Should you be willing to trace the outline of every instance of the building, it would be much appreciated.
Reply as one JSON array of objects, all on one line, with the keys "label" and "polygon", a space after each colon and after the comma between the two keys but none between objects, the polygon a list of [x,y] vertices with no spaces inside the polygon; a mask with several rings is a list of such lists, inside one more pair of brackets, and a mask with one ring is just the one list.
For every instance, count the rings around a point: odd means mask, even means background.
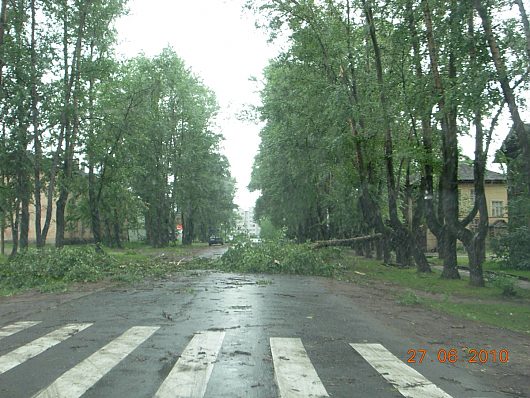
[{"label": "building", "polygon": [[[485,176],[485,193],[488,210],[490,236],[495,236],[506,230],[508,221],[508,211],[507,213],[508,197],[507,180],[506,175],[492,171],[486,169]],[[475,198],[474,179],[473,166],[466,163],[459,163],[458,170],[458,186],[460,215],[463,217],[472,209]],[[435,236],[428,230],[426,240],[426,249],[434,252],[437,248],[437,241]],[[478,223],[478,217],[468,226],[471,228]]]},{"label": "building", "polygon": [[260,228],[258,224],[254,220],[254,207],[246,210],[239,208],[237,210],[238,215],[238,219],[236,221],[236,233],[241,234],[241,233],[245,234],[250,237],[259,237],[260,233]]},{"label": "building", "polygon": [[[510,205],[508,210],[511,221],[510,228],[526,227],[530,225],[530,216],[528,198],[524,193],[527,189],[524,169],[525,163],[519,143],[517,135],[514,129],[512,128],[503,143],[496,155],[496,160],[500,163],[505,163],[507,167],[508,187],[508,198]],[[525,124],[525,128],[528,138],[530,142],[530,124]]]},{"label": "building", "polygon": [[[93,238],[90,227],[80,220],[73,221],[69,220],[66,227],[64,235],[65,241],[69,243],[91,242]],[[29,203],[29,224],[28,239],[30,243],[36,243],[35,218],[35,214],[36,214],[34,201]],[[55,244],[56,228],[56,218],[55,220],[56,210],[54,201],[52,204],[52,215],[46,241],[47,244]],[[45,222],[47,207],[47,198],[44,191],[41,195],[41,229]],[[12,242],[13,240],[12,231],[10,226],[6,224],[4,232],[4,238],[5,242]],[[68,221],[68,213],[67,212],[66,216]],[[66,210],[68,212],[68,206]]]}]

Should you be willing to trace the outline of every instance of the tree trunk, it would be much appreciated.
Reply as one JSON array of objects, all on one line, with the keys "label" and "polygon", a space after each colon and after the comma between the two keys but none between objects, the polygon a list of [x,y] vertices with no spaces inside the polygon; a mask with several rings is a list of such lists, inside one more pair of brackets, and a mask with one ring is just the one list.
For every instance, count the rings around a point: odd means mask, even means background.
[{"label": "tree trunk", "polygon": [[424,184],[422,182],[420,192],[419,192],[415,207],[412,211],[413,213],[411,223],[412,247],[411,245],[412,252],[416,265],[417,272],[422,273],[428,273],[432,272],[429,264],[425,255],[424,247],[421,243],[425,238],[425,231],[422,227],[422,221],[424,218],[424,214],[425,202],[423,198],[423,188]]},{"label": "tree trunk", "polygon": [[106,236],[106,240],[107,244],[111,247],[114,247],[113,236],[111,228],[111,223],[108,217],[107,219],[106,217],[105,222]]},{"label": "tree trunk", "polygon": [[98,245],[101,243],[101,224],[100,219],[99,208],[98,204],[96,200],[95,183],[94,166],[90,163],[88,177],[88,183],[89,203],[91,226],[91,230],[95,244]]},{"label": "tree trunk", "polygon": [[[435,92],[438,97],[438,105],[442,115],[441,119],[442,133],[443,168],[441,178],[442,206],[444,214],[445,224],[440,231],[443,236],[441,245],[438,241],[439,247],[443,247],[443,263],[444,269],[441,277],[450,279],[459,278],[456,253],[456,237],[447,224],[458,222],[458,198],[457,169],[458,155],[456,114],[455,110],[446,106],[444,89],[438,66],[438,57],[436,44],[434,39],[431,12],[427,0],[422,0],[423,11],[426,29],[427,42]],[[450,53],[449,72],[449,78],[453,79],[456,72],[454,68],[453,57]],[[451,15],[455,12],[451,9]]]},{"label": "tree trunk", "polygon": [[[69,184],[72,178],[74,150],[77,142],[77,138],[79,131],[79,103],[80,75],[81,55],[87,11],[92,1],[87,1],[81,5],[77,38],[74,53],[69,80],[65,88],[65,99],[62,118],[63,125],[65,133],[65,145],[63,169],[63,182],[61,185],[56,211],[57,226],[55,247],[62,247],[64,244],[65,220],[65,211],[69,193]],[[65,77],[67,76],[68,42],[68,36],[65,16],[64,46],[65,48]],[[72,114],[72,124],[70,124],[69,111],[70,105]],[[70,102],[70,97],[74,98],[71,105]]]},{"label": "tree trunk", "polygon": [[[16,125],[14,126],[14,137],[16,141],[16,169],[17,181],[15,193],[19,199],[21,208],[20,212],[19,233],[19,247],[23,250],[27,249],[29,244],[29,206],[31,195],[30,180],[28,171],[30,162],[26,152],[29,144],[28,133],[27,104],[23,98],[19,98],[18,102],[15,108]],[[14,22],[15,44],[21,48],[23,48],[25,42],[24,33],[24,21],[26,16],[23,2],[19,0],[16,4],[17,12]],[[14,73],[16,81],[16,85],[15,89],[18,95],[24,96],[27,94],[26,89],[27,77],[22,62],[16,62],[14,69]]]},{"label": "tree trunk", "polygon": [[374,23],[371,5],[363,0],[363,4],[366,21],[368,26],[373,47],[379,93],[380,104],[383,112],[383,122],[385,133],[385,143],[384,147],[387,182],[388,200],[390,219],[393,226],[399,224],[397,205],[397,195],[393,165],[393,144],[392,131],[389,118],[387,99],[384,85],[381,56]]},{"label": "tree trunk", "polygon": [[1,0],[0,19],[0,87],[4,86],[3,85],[3,69],[5,65],[4,60],[4,42],[5,32],[7,21],[7,6],[8,0]]},{"label": "tree trunk", "polygon": [[479,246],[478,241],[474,240],[473,244],[467,247],[466,247],[468,254],[468,258],[470,277],[469,283],[473,286],[481,287],[485,286],[485,283],[483,275],[482,263],[483,261],[480,252],[481,250]]},{"label": "tree trunk", "polygon": [[[361,192],[359,200],[363,217],[369,227],[384,235],[380,243],[380,248],[384,263],[391,263],[390,245],[388,237],[390,234],[383,221],[381,211],[371,192],[370,187],[373,175],[371,172],[369,163],[365,165],[364,150],[359,132],[365,132],[365,122],[362,114],[360,114],[358,122],[352,115],[348,120],[355,146],[358,173],[360,178]],[[350,76],[350,81],[344,73],[343,82],[348,90],[350,104],[352,111],[359,105],[355,68],[355,63],[351,40],[352,31],[351,26],[351,13],[350,0],[346,1],[347,9],[347,23],[348,69]],[[331,81],[335,81],[336,77],[330,68],[327,73]]]},{"label": "tree trunk", "polygon": [[[394,156],[393,149],[393,137],[391,124],[388,109],[388,103],[384,81],[380,47],[378,43],[372,9],[370,0],[367,1],[363,0],[364,13],[368,27],[374,53],[374,57],[379,93],[380,104],[383,112],[383,124],[385,132],[385,143],[384,147],[388,200],[388,206],[391,224],[396,245],[395,249],[398,263],[406,266],[410,265],[411,259],[411,254],[412,236],[399,220],[397,203],[398,197],[393,161]],[[416,251],[417,255],[421,257],[423,255]]]},{"label": "tree trunk", "polygon": [[1,215],[2,219],[0,221],[0,251],[1,255],[5,255],[5,230],[4,219],[5,215],[3,214]]},{"label": "tree trunk", "polygon": [[[94,242],[99,251],[101,240],[101,224],[99,208],[101,195],[102,193],[103,176],[100,176],[100,187],[99,192],[96,193],[97,180],[94,171],[94,156],[88,142],[87,145],[87,158],[89,166],[88,179],[88,192],[89,200],[90,222],[91,230]],[[90,137],[89,140],[96,140],[93,123],[94,103],[94,78],[92,73],[89,80],[89,133]],[[90,59],[93,63],[95,45],[93,40],[90,46]]]},{"label": "tree trunk", "polygon": [[14,210],[14,220],[13,217],[13,213],[10,218],[12,234],[12,249],[10,254],[10,258],[14,257],[18,253],[19,239],[19,229],[20,215],[19,211],[20,207],[20,203],[18,198],[15,203]]},{"label": "tree trunk", "polygon": [[30,194],[29,187],[27,182],[23,182],[23,187],[21,192],[21,205],[20,228],[20,234],[19,243],[20,249],[24,250],[28,249],[29,245],[29,232],[30,216],[29,212]]},{"label": "tree trunk", "polygon": [[120,224],[117,210],[115,208],[114,211],[114,218],[113,222],[114,226],[114,238],[116,245],[116,247],[121,248],[122,248],[121,235],[120,237],[121,231]]},{"label": "tree trunk", "polygon": [[525,196],[530,197],[530,149],[528,137],[524,124],[520,116],[519,109],[512,89],[510,85],[506,69],[505,62],[502,56],[496,39],[492,29],[490,17],[486,8],[481,0],[474,0],[474,5],[481,19],[483,28],[488,42],[491,54],[497,73],[499,83],[500,83],[504,98],[508,105],[521,151],[521,163],[523,166],[523,172],[525,176],[526,184]]},{"label": "tree trunk", "polygon": [[526,39],[526,52],[528,60],[529,66],[530,69],[530,25],[526,11],[524,5],[523,0],[515,0],[519,8],[521,17],[522,24]]},{"label": "tree trunk", "polygon": [[188,212],[184,218],[184,214],[182,215],[183,227],[183,231],[182,244],[185,245],[191,245],[193,240],[193,220],[191,215],[190,213],[192,212]]},{"label": "tree trunk", "polygon": [[42,229],[41,237],[41,241],[43,246],[46,244],[47,236],[52,219],[53,209],[53,201],[55,193],[56,179],[57,171],[61,155],[64,132],[65,131],[61,130],[59,136],[56,150],[54,154],[53,161],[51,167],[48,184],[47,194],[46,215],[44,225]]},{"label": "tree trunk", "polygon": [[[474,121],[476,130],[475,135],[474,185],[475,195],[473,207],[468,217],[458,226],[461,231],[461,239],[465,246],[468,254],[468,263],[470,271],[470,284],[474,286],[484,287],[485,283],[483,275],[482,264],[485,258],[485,242],[488,230],[488,215],[484,184],[487,154],[484,150],[484,135],[482,123],[482,113],[480,105],[476,105]],[[477,56],[473,19],[473,13],[471,12],[468,19],[468,34],[471,45],[470,48],[470,63],[472,68],[477,69],[476,54]],[[466,229],[466,223],[470,222],[477,215],[475,209],[478,209],[479,219],[477,230],[473,232]],[[479,86],[478,89],[483,91],[483,87]],[[477,82],[481,79],[473,79]]]},{"label": "tree trunk", "polygon": [[34,142],[34,195],[35,217],[35,234],[37,247],[40,248],[44,246],[42,239],[41,220],[41,165],[42,151],[40,138],[39,121],[39,112],[38,108],[39,98],[37,90],[37,70],[36,25],[36,9],[35,0],[31,0],[31,115],[33,128]]},{"label": "tree trunk", "polygon": [[[429,229],[437,239],[439,258],[443,252],[440,248],[440,243],[443,238],[442,231],[443,217],[441,220],[435,212],[434,201],[433,151],[431,117],[432,113],[428,95],[422,95],[419,110],[421,120],[422,140],[423,149],[425,152],[425,160],[423,166],[423,176],[420,186],[421,191],[418,194],[416,210],[413,217],[413,238],[416,243],[425,238],[419,235],[424,233],[420,225],[424,215]],[[420,44],[416,27],[412,2],[410,0],[406,2],[406,9],[413,51],[413,58],[416,77],[421,83],[424,75],[421,61]],[[424,255],[423,258],[416,258],[416,262],[419,272],[431,272],[430,267]],[[414,250],[418,250],[417,246]]]}]

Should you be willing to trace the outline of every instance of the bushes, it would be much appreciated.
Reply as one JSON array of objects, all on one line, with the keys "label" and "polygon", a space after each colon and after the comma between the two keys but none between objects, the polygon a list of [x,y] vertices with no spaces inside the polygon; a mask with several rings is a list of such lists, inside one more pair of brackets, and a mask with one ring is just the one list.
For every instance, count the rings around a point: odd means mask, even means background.
[{"label": "bushes", "polygon": [[508,297],[514,296],[517,294],[516,287],[517,278],[503,274],[498,274],[491,278],[491,281],[494,286],[500,289],[503,296]]},{"label": "bushes", "polygon": [[65,247],[61,249],[30,249],[17,255],[6,263],[0,266],[0,278],[2,285],[11,288],[24,288],[37,287],[56,282],[94,282],[103,278],[104,274],[113,266],[113,259],[105,254],[96,252],[93,246],[83,247]]},{"label": "bushes", "polygon": [[331,276],[343,270],[341,264],[334,264],[332,260],[337,260],[339,251],[332,249],[325,249],[313,250],[306,244],[296,244],[279,240],[272,240],[260,244],[254,245],[248,242],[244,242],[238,243],[233,246],[223,255],[219,261],[218,268],[226,271],[256,273],[317,275],[322,276]]},{"label": "bushes", "polygon": [[519,226],[511,231],[506,235],[499,238],[493,241],[492,247],[499,262],[502,268],[511,269],[530,270],[530,229],[526,226]]}]

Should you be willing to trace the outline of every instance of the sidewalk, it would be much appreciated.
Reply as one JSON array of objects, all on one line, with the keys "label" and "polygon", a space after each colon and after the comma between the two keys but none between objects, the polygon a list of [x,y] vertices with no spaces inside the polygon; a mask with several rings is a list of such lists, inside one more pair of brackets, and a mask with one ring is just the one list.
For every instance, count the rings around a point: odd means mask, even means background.
[{"label": "sidewalk", "polygon": [[[530,281],[523,280],[519,279],[516,283],[516,286],[523,289],[530,289]],[[459,266],[459,271],[460,275],[465,277],[469,277],[469,271],[460,267]],[[441,271],[443,270],[443,266],[435,265],[431,265],[431,268],[434,269]],[[488,272],[490,274],[495,274],[495,272],[490,271],[486,271],[484,272],[487,276]]]}]

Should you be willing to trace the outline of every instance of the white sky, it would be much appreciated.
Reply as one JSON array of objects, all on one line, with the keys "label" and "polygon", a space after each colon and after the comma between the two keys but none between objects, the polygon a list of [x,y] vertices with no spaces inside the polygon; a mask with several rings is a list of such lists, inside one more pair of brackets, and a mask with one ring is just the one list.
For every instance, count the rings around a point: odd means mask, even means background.
[{"label": "white sky", "polygon": [[128,4],[129,14],[117,22],[119,44],[117,51],[127,57],[132,57],[143,51],[147,56],[154,56],[169,44],[191,69],[193,73],[201,77],[205,84],[215,92],[221,109],[217,122],[220,132],[225,136],[224,152],[230,162],[232,175],[237,179],[236,204],[245,209],[253,206],[258,194],[249,192],[246,187],[250,181],[253,159],[258,150],[260,125],[238,121],[237,114],[249,104],[259,105],[258,87],[248,79],[253,76],[261,80],[262,72],[269,59],[277,55],[278,51],[273,45],[267,43],[266,33],[255,28],[253,16],[243,10],[244,0],[130,0]]},{"label": "white sky", "polygon": [[[230,162],[232,175],[237,179],[236,203],[245,210],[254,205],[259,193],[250,193],[246,188],[250,180],[253,160],[259,145],[259,125],[238,120],[237,114],[249,104],[259,105],[258,85],[248,79],[252,76],[262,79],[262,72],[269,60],[278,54],[280,46],[267,43],[266,33],[255,28],[253,15],[243,10],[244,0],[129,0],[129,14],[118,21],[116,25],[119,35],[118,53],[130,58],[142,52],[149,56],[157,55],[165,47],[170,45],[192,70],[216,93],[221,109],[217,122],[220,132],[225,136],[224,152]],[[500,146],[511,125],[508,114],[501,119],[496,130],[497,134],[490,150],[491,157]],[[473,138],[461,138],[460,143],[466,155],[473,157]],[[488,168],[499,171],[499,166],[490,164]]]}]

